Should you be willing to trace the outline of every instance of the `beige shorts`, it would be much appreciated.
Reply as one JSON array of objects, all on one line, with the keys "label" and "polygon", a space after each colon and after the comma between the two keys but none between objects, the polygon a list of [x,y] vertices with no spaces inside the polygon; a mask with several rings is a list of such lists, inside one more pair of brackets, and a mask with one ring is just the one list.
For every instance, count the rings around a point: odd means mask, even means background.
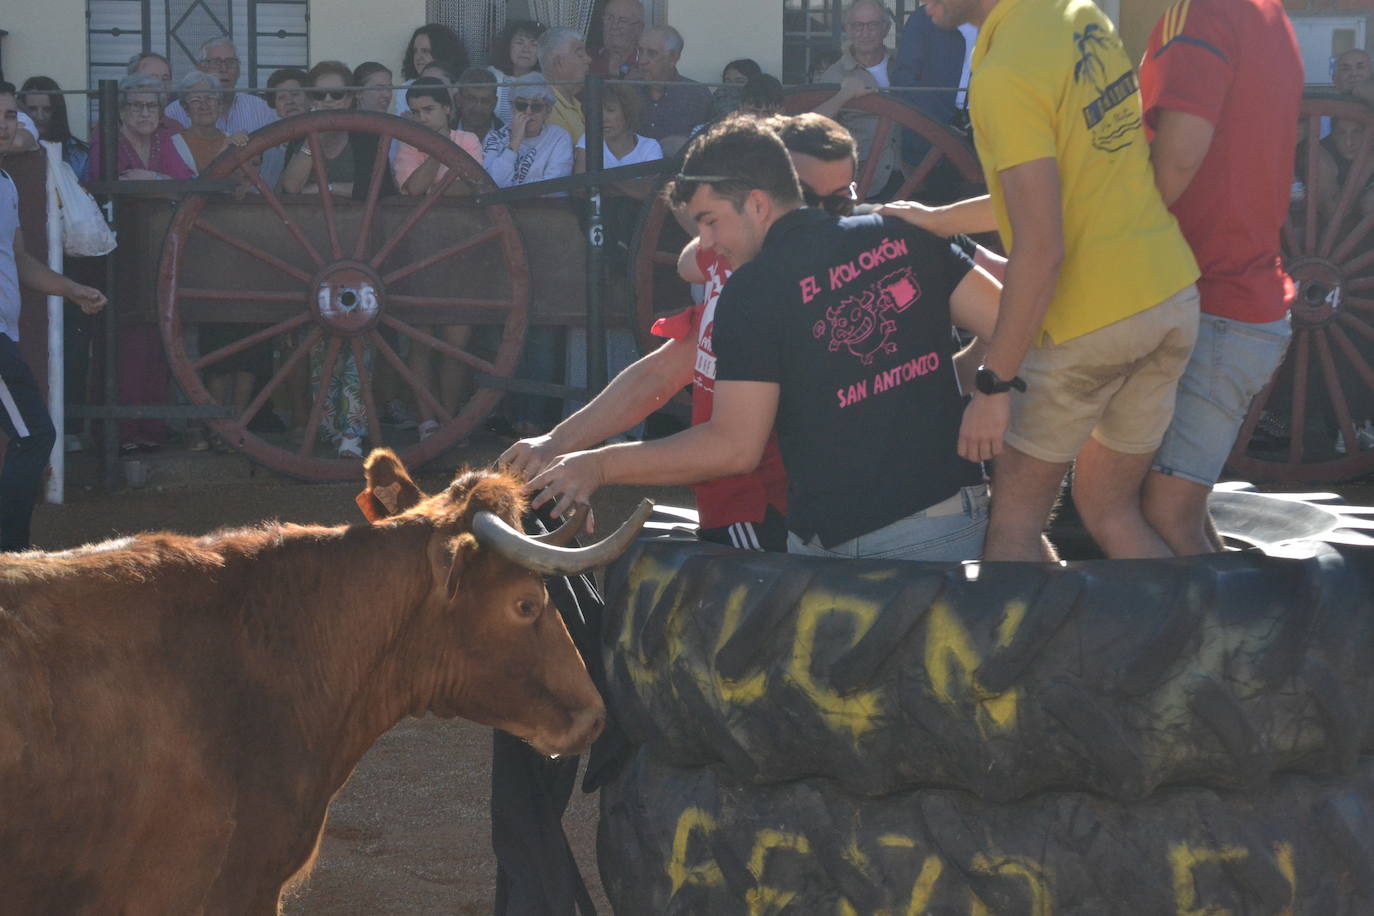
[{"label": "beige shorts", "polygon": [[1052,463],[1072,462],[1090,435],[1107,448],[1126,454],[1152,453],[1159,446],[1172,418],[1179,378],[1187,366],[1198,332],[1199,299],[1196,287],[1192,284],[1156,306],[1061,344],[1048,343],[1030,350],[1017,373],[1027,382],[1027,391],[1012,393],[1010,426],[1005,443],[1032,457]]}]

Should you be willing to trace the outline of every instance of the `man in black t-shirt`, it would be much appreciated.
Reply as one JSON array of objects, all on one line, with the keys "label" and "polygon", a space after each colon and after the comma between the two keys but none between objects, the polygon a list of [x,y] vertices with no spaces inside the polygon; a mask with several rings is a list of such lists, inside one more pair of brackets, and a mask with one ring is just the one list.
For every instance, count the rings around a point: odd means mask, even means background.
[{"label": "man in black t-shirt", "polygon": [[530,482],[536,503],[556,499],[555,515],[587,501],[595,488],[608,483],[678,484],[740,473],[755,467],[774,423],[790,481],[788,523],[790,551],[956,561],[980,556],[988,496],[979,467],[958,457],[957,444],[963,404],[953,368],[952,322],[983,336],[993,329],[1000,289],[995,281],[949,243],[890,216],[837,218],[820,209],[803,208],[795,172],[781,141],[765,124],[738,118],[715,126],[694,140],[671,194],[699,227],[701,241],[736,267],[718,302],[713,341],[717,359],[714,409],[710,421],[666,439],[565,455]]}]

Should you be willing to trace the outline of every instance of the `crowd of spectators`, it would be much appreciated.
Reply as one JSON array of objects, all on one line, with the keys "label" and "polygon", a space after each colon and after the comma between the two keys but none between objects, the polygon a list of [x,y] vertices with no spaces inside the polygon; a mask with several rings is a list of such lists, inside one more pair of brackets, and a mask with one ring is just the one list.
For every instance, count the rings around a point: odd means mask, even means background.
[{"label": "crowd of spectators", "polygon": [[[708,124],[739,111],[763,117],[783,109],[783,85],[750,58],[730,61],[714,91],[680,73],[687,44],[677,28],[647,21],[642,0],[607,0],[602,9],[599,48],[576,30],[511,19],[485,50],[489,66],[475,68],[462,39],[446,26],[430,22],[415,29],[401,52],[398,71],[375,59],[356,64],[322,59],[306,70],[287,66],[270,74],[261,90],[243,88],[241,54],[230,37],[213,38],[200,47],[195,69],[176,74],[166,57],[150,51],[135,55],[119,85],[117,174],[119,180],[188,180],[200,174],[219,156],[268,124],[310,113],[354,110],[402,116],[447,139],[477,162],[498,187],[508,187],[563,177],[586,170],[586,116],[579,86],[589,72],[609,77],[603,99],[603,161],[606,168],[649,162],[673,155]],[[367,193],[377,159],[374,134],[334,130],[260,152],[240,178],[241,194],[264,191],[360,198]],[[877,1],[861,0],[846,11],[844,56],[824,76],[842,88],[826,105],[838,111],[857,95],[898,83],[887,75],[891,14]],[[32,122],[22,123],[15,145],[41,138],[61,143],[64,160],[86,181],[101,179],[102,158],[93,124],[91,146],[74,134],[61,90],[53,80],[37,75],[23,84],[20,103]],[[467,181],[446,181],[444,164],[405,143],[393,140],[379,186],[383,195],[423,196],[442,188],[447,195],[472,193]],[[325,410],[325,431],[346,455],[354,453],[365,429],[351,354],[345,353]],[[653,191],[654,179],[617,182],[605,190],[613,268],[622,269],[637,206]],[[160,359],[148,357],[154,329],[146,323],[120,331],[125,351],[138,356],[121,369],[121,388],[141,400],[166,397],[166,383],[143,384],[149,372],[166,375]],[[214,382],[226,403],[244,404],[266,373],[260,362],[244,358],[225,365]],[[125,422],[126,448],[153,447],[164,435],[160,423]],[[203,351],[231,343],[231,326],[208,326],[197,344]],[[438,425],[422,404],[411,409],[424,436]],[[435,377],[435,369],[420,358],[409,360],[422,379]],[[895,136],[884,169],[900,175]],[[847,123],[860,139],[862,157],[868,156],[862,120]],[[467,328],[444,329],[453,344],[466,339]],[[196,447],[208,447],[210,437],[197,435]]]}]

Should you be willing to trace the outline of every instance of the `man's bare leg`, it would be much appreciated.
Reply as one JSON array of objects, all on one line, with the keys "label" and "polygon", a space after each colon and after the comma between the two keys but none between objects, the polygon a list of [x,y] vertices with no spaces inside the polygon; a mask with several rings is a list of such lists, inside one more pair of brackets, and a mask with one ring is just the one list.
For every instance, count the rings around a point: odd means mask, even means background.
[{"label": "man's bare leg", "polygon": [[1050,463],[1032,457],[1007,445],[995,461],[989,524],[985,541],[984,559],[990,561],[1010,560],[1040,562],[1057,560],[1057,555],[1044,534],[1044,529],[1070,463]]},{"label": "man's bare leg", "polygon": [[1143,509],[1146,520],[1178,556],[1187,556],[1218,552],[1224,547],[1209,514],[1208,501],[1212,488],[1175,476],[1152,472],[1146,477],[1143,500]]},{"label": "man's bare leg", "polygon": [[1175,555],[1169,545],[1146,520],[1142,506],[1142,494],[1145,478],[1150,469],[1154,453],[1128,454],[1112,450],[1091,437],[1079,453],[1075,467],[1073,494],[1078,513],[1101,549],[1111,558],[1161,558]]}]

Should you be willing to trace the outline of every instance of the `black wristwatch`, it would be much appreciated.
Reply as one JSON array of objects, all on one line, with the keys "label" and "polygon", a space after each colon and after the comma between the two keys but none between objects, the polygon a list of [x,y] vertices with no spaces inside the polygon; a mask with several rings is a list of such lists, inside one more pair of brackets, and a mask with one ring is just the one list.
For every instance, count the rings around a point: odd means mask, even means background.
[{"label": "black wristwatch", "polygon": [[980,365],[975,376],[975,386],[978,391],[986,395],[992,395],[1006,393],[1013,389],[1024,393],[1027,387],[1025,381],[1018,376],[1006,381],[1002,380],[995,372]]}]

